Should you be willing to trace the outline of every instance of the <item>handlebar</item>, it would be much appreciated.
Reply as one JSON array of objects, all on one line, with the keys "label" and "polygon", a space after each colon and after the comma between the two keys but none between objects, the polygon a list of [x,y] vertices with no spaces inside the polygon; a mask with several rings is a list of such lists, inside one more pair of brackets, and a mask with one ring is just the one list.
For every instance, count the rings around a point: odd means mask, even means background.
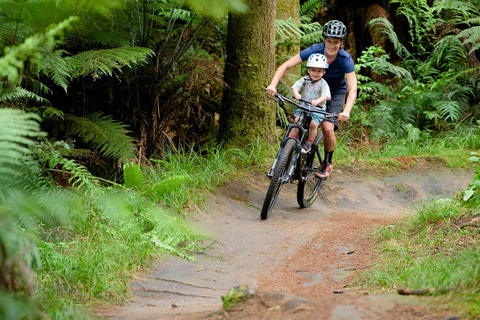
[{"label": "handlebar", "polygon": [[300,109],[304,110],[305,111],[323,114],[325,118],[334,119],[338,119],[338,115],[334,113],[329,113],[325,111],[324,110],[314,106],[309,102],[302,99],[298,100],[298,101],[302,102],[301,104],[291,100],[285,97],[278,93],[275,93],[275,98],[271,98],[274,100],[279,103],[285,104],[285,102],[287,102],[294,105]]}]

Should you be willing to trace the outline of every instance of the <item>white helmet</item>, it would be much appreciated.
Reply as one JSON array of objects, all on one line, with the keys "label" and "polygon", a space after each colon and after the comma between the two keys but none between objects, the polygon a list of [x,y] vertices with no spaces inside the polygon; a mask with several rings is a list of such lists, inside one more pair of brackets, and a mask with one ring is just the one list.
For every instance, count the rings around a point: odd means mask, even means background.
[{"label": "white helmet", "polygon": [[326,69],[329,67],[327,59],[325,55],[321,54],[313,54],[309,56],[307,63],[307,68],[319,68]]}]

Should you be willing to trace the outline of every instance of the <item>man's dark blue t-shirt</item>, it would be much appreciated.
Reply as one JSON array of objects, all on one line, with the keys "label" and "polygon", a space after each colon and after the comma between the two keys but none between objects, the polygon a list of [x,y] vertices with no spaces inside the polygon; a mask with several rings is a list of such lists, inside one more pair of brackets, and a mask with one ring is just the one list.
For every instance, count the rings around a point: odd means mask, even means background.
[{"label": "man's dark blue t-shirt", "polygon": [[[332,95],[341,93],[345,95],[347,87],[345,77],[346,74],[355,71],[354,66],[353,60],[350,54],[344,50],[340,49],[335,60],[333,62],[329,63],[329,67],[323,77],[327,82],[329,86]],[[300,52],[300,56],[302,61],[306,61],[311,54],[319,53],[324,54],[325,47],[325,43],[318,43]]]}]

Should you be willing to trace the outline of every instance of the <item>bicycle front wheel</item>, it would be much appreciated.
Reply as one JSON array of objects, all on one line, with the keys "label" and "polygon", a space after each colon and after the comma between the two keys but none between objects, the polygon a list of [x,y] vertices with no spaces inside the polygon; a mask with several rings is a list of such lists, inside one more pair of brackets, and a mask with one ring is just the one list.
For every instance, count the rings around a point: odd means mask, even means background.
[{"label": "bicycle front wheel", "polygon": [[302,171],[301,178],[298,183],[297,196],[297,202],[301,208],[307,208],[311,206],[315,201],[326,179],[317,179],[314,174],[319,170],[321,160],[316,155],[315,151],[313,151],[308,154],[303,166],[301,170]]},{"label": "bicycle front wheel", "polygon": [[288,169],[291,160],[293,156],[294,151],[296,147],[296,141],[290,138],[286,143],[281,153],[275,166],[273,174],[263,205],[261,212],[261,219],[265,221],[272,210],[280,192],[281,187],[282,183],[282,178]]}]

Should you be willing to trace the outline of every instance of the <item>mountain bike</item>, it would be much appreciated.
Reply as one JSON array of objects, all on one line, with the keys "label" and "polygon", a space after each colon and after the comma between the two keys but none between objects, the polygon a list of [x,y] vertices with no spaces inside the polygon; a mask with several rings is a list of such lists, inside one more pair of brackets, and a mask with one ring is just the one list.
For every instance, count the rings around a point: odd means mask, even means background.
[{"label": "mountain bike", "polygon": [[[308,101],[300,100],[297,102],[291,100],[277,93],[273,99],[282,106],[286,106],[288,103],[302,110],[297,123],[289,124],[281,143],[272,167],[266,175],[271,179],[263,205],[261,212],[261,219],[265,220],[271,212],[279,195],[282,185],[288,182],[294,183],[298,181],[297,194],[297,202],[301,208],[306,208],[311,206],[315,201],[326,179],[316,179],[315,174],[324,162],[319,151],[319,144],[323,144],[323,134],[320,126],[316,137],[309,153],[301,153],[302,146],[308,138],[311,118],[311,113],[319,113],[324,115],[324,119],[337,119],[338,115],[327,112],[310,104]],[[299,130],[296,138],[290,137],[290,133],[295,127]]]}]

